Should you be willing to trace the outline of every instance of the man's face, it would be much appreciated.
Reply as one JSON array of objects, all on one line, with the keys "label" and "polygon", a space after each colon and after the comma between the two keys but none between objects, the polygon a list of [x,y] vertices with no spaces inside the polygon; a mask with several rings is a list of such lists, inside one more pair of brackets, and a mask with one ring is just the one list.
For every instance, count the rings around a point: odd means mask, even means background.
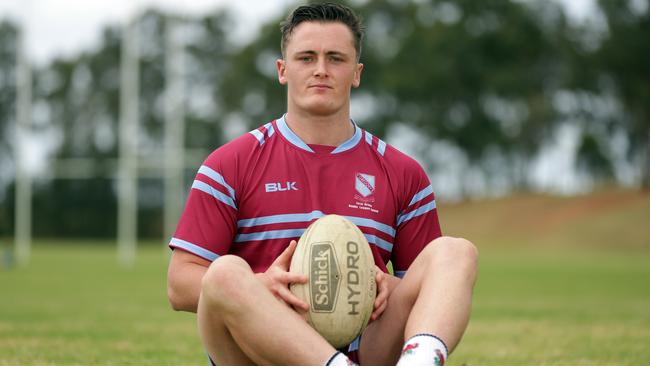
[{"label": "man's face", "polygon": [[325,116],[334,114],[344,109],[349,110],[350,91],[352,87],[358,87],[360,83],[360,78],[363,65],[357,62],[355,46],[352,33],[345,24],[337,22],[310,22],[302,22],[294,29],[285,47],[285,59],[277,61],[278,78],[282,85],[287,85],[288,91],[288,108],[301,114],[311,114]]}]

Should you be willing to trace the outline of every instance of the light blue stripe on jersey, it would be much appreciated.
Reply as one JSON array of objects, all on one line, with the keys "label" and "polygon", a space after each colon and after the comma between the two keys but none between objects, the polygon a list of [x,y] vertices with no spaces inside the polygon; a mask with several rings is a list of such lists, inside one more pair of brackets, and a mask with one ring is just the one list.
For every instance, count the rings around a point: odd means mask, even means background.
[{"label": "light blue stripe on jersey", "polygon": [[365,140],[368,145],[372,145],[372,138],[374,136],[367,131],[365,131]]},{"label": "light blue stripe on jersey", "polygon": [[386,143],[380,139],[378,141],[378,145],[377,149],[380,154],[381,155],[383,156],[385,152],[386,147]]},{"label": "light blue stripe on jersey", "polygon": [[192,189],[197,189],[211,195],[218,200],[230,206],[235,209],[237,209],[233,199],[227,195],[215,189],[209,185],[199,180],[195,180],[192,185]]},{"label": "light blue stripe on jersey", "polygon": [[289,214],[285,214],[266,216],[248,219],[238,220],[238,227],[252,227],[262,225],[266,225],[282,223],[308,222],[319,218],[324,216],[323,212],[317,210],[310,213]]},{"label": "light blue stripe on jersey", "polygon": [[359,349],[360,339],[361,336],[357,336],[349,346],[348,351],[349,352],[357,351]]},{"label": "light blue stripe on jersey", "polygon": [[289,127],[286,123],[284,115],[283,117],[277,120],[276,123],[278,127],[279,131],[289,142],[298,147],[306,151],[311,152],[315,152],[311,148],[300,139]]},{"label": "light blue stripe on jersey", "polygon": [[250,133],[259,141],[259,142],[261,146],[264,142],[264,134],[258,130],[256,129],[249,132]]},{"label": "light blue stripe on jersey", "polygon": [[355,127],[355,132],[353,136],[348,140],[342,144],[337,147],[336,149],[331,152],[331,154],[335,154],[343,152],[349,150],[357,145],[362,138],[362,133],[361,129],[356,126],[357,125],[353,123],[354,129]]},{"label": "light blue stripe on jersey", "polygon": [[353,223],[358,226],[370,227],[394,237],[396,233],[396,230],[390,226],[370,219],[358,217],[348,216],[344,216]]},{"label": "light blue stripe on jersey", "polygon": [[415,195],[414,196],[410,202],[409,205],[410,206],[418,202],[433,193],[433,189],[431,185],[429,185],[429,186],[419,192]]},{"label": "light blue stripe on jersey", "polygon": [[[234,241],[240,243],[250,241],[257,241],[275,239],[282,239],[300,237],[307,229],[288,229],[286,230],[275,230],[251,233],[243,234],[239,234],[236,236]],[[387,251],[392,252],[393,244],[370,234],[364,234],[368,243],[372,244]]]},{"label": "light blue stripe on jersey", "polygon": [[[238,222],[238,228],[243,227],[250,227],[283,223],[288,223],[309,222],[324,216],[326,215],[321,211],[316,210],[309,213],[287,214],[274,215],[240,220]],[[396,233],[396,230],[390,226],[374,220],[360,217],[348,216],[343,216],[357,226],[370,227],[394,237]]]},{"label": "light blue stripe on jersey", "polygon": [[428,212],[436,208],[436,203],[437,202],[434,201],[422,206],[417,209],[405,214],[398,216],[397,220],[397,224],[398,226],[404,222],[413,218],[419,216]]},{"label": "light blue stripe on jersey", "polygon": [[377,236],[369,234],[364,234],[368,242],[368,243],[373,244],[376,246],[389,252],[392,252],[393,246],[393,244],[389,242],[377,237]]},{"label": "light blue stripe on jersey", "polygon": [[[378,139],[378,143],[377,150],[382,156],[385,154],[385,150],[387,145],[385,142],[380,139]],[[365,131],[365,139],[367,144],[372,145],[372,141],[373,135],[371,134],[367,131]]]},{"label": "light blue stripe on jersey", "polygon": [[172,238],[170,241],[171,246],[180,248],[202,257],[211,261],[215,260],[220,256],[206,249],[199,246],[183,240],[176,238]]},{"label": "light blue stripe on jersey", "polygon": [[202,165],[198,172],[202,174],[207,176],[227,189],[232,199],[235,200],[235,192],[233,188],[226,182],[222,175],[212,169],[208,166]]},{"label": "light blue stripe on jersey", "polygon": [[[263,145],[265,141],[265,135],[257,129],[250,131],[251,134],[256,137],[257,140],[259,141],[260,145]],[[273,135],[274,131],[271,121],[263,126],[267,129],[267,133],[269,138]]]},{"label": "light blue stripe on jersey", "polygon": [[406,276],[406,271],[395,271],[395,276],[399,277],[400,278],[404,278],[405,274]]},{"label": "light blue stripe on jersey", "polygon": [[274,230],[261,232],[242,234],[238,234],[235,238],[235,242],[258,241],[262,240],[277,239],[290,238],[295,237],[299,237],[303,234],[306,229],[289,229],[287,230]]}]

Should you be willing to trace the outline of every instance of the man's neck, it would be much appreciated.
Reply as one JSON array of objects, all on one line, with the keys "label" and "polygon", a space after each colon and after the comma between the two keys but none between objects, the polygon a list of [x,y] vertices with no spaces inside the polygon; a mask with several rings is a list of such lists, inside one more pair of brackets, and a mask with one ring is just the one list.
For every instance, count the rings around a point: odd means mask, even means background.
[{"label": "man's neck", "polygon": [[311,144],[331,146],[338,146],[348,140],[354,135],[355,131],[354,125],[350,121],[349,113],[344,113],[333,115],[324,116],[304,115],[289,111],[285,117],[285,122],[297,136],[307,144]]}]

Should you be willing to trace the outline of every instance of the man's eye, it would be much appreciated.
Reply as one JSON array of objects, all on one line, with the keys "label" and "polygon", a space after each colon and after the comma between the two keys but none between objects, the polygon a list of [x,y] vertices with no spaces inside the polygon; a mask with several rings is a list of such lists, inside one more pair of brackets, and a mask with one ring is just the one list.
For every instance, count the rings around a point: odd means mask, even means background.
[{"label": "man's eye", "polygon": [[304,56],[299,59],[304,62],[309,62],[313,60],[313,57],[309,56]]}]

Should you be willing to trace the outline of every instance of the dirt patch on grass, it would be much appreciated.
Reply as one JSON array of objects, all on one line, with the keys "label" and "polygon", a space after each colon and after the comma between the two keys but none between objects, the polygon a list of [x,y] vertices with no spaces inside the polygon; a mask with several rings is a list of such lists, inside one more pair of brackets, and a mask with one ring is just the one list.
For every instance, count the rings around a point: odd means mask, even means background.
[{"label": "dirt patch on grass", "polygon": [[604,213],[608,213],[625,210],[630,207],[650,199],[650,195],[646,193],[635,191],[603,191],[592,194],[563,199],[558,199],[553,203],[549,203],[551,210],[539,215],[537,219],[542,230],[552,230],[560,226],[569,224],[578,221],[582,221],[590,217],[598,216]]},{"label": "dirt patch on grass", "polygon": [[446,205],[443,203],[439,205],[439,213],[444,234],[483,239],[492,242],[509,243],[527,241],[550,243],[594,243],[589,245],[650,247],[650,193],[633,190],[622,190],[612,189],[579,196],[565,197],[540,194],[520,194],[498,199],[466,202]]}]

